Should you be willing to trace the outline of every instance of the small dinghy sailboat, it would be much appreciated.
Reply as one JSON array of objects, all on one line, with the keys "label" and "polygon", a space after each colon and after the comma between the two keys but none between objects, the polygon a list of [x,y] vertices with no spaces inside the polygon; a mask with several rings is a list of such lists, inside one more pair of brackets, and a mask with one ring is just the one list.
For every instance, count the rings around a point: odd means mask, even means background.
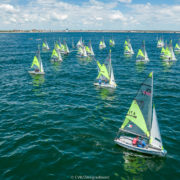
[{"label": "small dinghy sailboat", "polygon": [[104,41],[104,36],[100,42],[99,47],[99,49],[103,49],[106,48],[106,45]]},{"label": "small dinghy sailboat", "polygon": [[113,69],[111,63],[111,49],[108,57],[105,61],[105,63],[101,65],[99,62],[100,61],[97,61],[98,69],[99,73],[96,79],[98,81],[94,83],[95,86],[104,87],[112,88],[116,88],[116,86],[117,86],[115,82],[114,77]]},{"label": "small dinghy sailboat", "polygon": [[148,62],[149,60],[146,50],[145,45],[145,41],[144,40],[142,46],[141,50],[140,48],[136,57],[137,58],[136,62]]},{"label": "small dinghy sailboat", "polygon": [[[158,122],[156,114],[155,106],[153,106],[153,110],[152,110],[153,88],[153,73],[152,71],[144,82],[143,82],[141,87],[137,95],[133,101],[128,112],[116,138],[114,141],[118,145],[133,151],[141,152],[142,153],[160,156],[165,156],[167,152],[163,147],[162,141],[158,124]],[[137,139],[139,137],[143,138],[143,140],[139,141],[136,143],[134,143],[135,138]]]},{"label": "small dinghy sailboat", "polygon": [[51,62],[57,62],[62,61],[62,57],[59,49],[56,48],[56,44],[55,44],[51,57]]},{"label": "small dinghy sailboat", "polygon": [[46,40],[47,39],[45,39],[42,45],[42,51],[48,51],[50,49]]},{"label": "small dinghy sailboat", "polygon": [[130,39],[126,39],[128,40],[125,40],[124,47],[124,55],[133,55],[134,53],[133,48],[132,50],[132,46],[130,42]]},{"label": "small dinghy sailboat", "polygon": [[35,70],[31,71],[27,71],[31,74],[37,75],[41,75],[45,74],[43,67],[42,61],[40,55],[40,51],[39,49],[34,57],[31,67],[32,68]]}]

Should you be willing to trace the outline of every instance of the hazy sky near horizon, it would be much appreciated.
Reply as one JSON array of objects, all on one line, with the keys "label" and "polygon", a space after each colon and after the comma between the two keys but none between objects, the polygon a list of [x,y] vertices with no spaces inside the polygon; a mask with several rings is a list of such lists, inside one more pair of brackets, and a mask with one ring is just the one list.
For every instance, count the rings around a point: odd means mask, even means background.
[{"label": "hazy sky near horizon", "polygon": [[111,30],[180,30],[180,0],[0,0],[0,30],[21,29],[35,29],[58,30],[62,30],[67,28],[76,30],[80,29],[87,30],[104,30],[102,29]]}]

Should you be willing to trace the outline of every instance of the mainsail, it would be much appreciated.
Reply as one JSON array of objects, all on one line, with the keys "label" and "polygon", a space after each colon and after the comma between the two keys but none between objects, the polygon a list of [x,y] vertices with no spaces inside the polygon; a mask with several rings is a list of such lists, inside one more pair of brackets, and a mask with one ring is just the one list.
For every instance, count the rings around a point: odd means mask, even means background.
[{"label": "mainsail", "polygon": [[140,89],[137,94],[137,95],[133,101],[123,123],[121,127],[121,130],[126,131],[130,133],[149,138],[150,136],[151,127],[152,115],[152,106],[153,86],[153,72],[151,72],[147,78],[142,84]]}]

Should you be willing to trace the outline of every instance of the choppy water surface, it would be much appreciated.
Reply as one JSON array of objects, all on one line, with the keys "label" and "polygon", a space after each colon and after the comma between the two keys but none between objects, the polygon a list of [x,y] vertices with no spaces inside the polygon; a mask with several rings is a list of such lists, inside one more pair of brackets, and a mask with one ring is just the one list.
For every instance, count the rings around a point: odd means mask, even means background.
[{"label": "choppy water surface", "polygon": [[[112,62],[116,81],[118,86],[116,90],[112,91],[105,89],[97,89],[92,85],[97,75],[97,70],[95,61],[90,59],[86,60],[78,59],[75,51],[71,52],[61,64],[51,64],[50,60],[51,52],[41,53],[45,72],[45,77],[31,77],[28,73],[34,55],[37,49],[38,39],[46,38],[52,51],[54,41],[65,37],[71,50],[71,38],[73,37],[76,43],[82,35],[86,43],[91,39],[95,54],[95,58],[101,62],[106,58],[109,48],[108,41],[112,34],[110,33],[50,33],[34,34],[30,33],[28,34],[0,34],[0,179],[70,179],[88,176],[96,177],[101,176],[105,178],[112,179],[178,179],[180,172],[180,134],[179,130],[180,110],[180,55],[176,55],[177,62],[170,64],[163,63],[159,58],[160,50],[156,48],[156,40],[157,34],[125,34],[117,33],[112,35],[117,45],[112,50]],[[147,156],[129,151],[114,144],[113,140],[124,119],[129,107],[139,88],[141,83],[152,69],[154,72],[154,99],[162,137],[164,146],[168,153],[166,158],[162,158]],[[127,36],[130,38],[135,54],[141,46],[142,40],[146,40],[146,49],[150,59],[149,63],[145,65],[136,65],[135,60],[136,55],[130,58],[125,58],[123,54],[123,43]],[[107,46],[105,50],[98,50],[98,44],[103,35]],[[172,38],[174,43],[178,41],[178,35],[174,34],[164,34],[164,39],[169,40]]]}]

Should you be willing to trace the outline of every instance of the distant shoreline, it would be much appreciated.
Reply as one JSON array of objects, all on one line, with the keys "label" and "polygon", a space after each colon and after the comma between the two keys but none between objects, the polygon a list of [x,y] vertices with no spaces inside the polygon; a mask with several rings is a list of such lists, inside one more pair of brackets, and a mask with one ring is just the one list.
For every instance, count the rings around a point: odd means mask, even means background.
[{"label": "distant shoreline", "polygon": [[180,31],[176,31],[164,30],[39,30],[33,29],[35,30],[0,30],[0,33],[53,33],[64,32],[68,33],[68,32],[72,33],[70,32],[90,32],[95,33],[93,32],[100,33],[180,33]]}]

